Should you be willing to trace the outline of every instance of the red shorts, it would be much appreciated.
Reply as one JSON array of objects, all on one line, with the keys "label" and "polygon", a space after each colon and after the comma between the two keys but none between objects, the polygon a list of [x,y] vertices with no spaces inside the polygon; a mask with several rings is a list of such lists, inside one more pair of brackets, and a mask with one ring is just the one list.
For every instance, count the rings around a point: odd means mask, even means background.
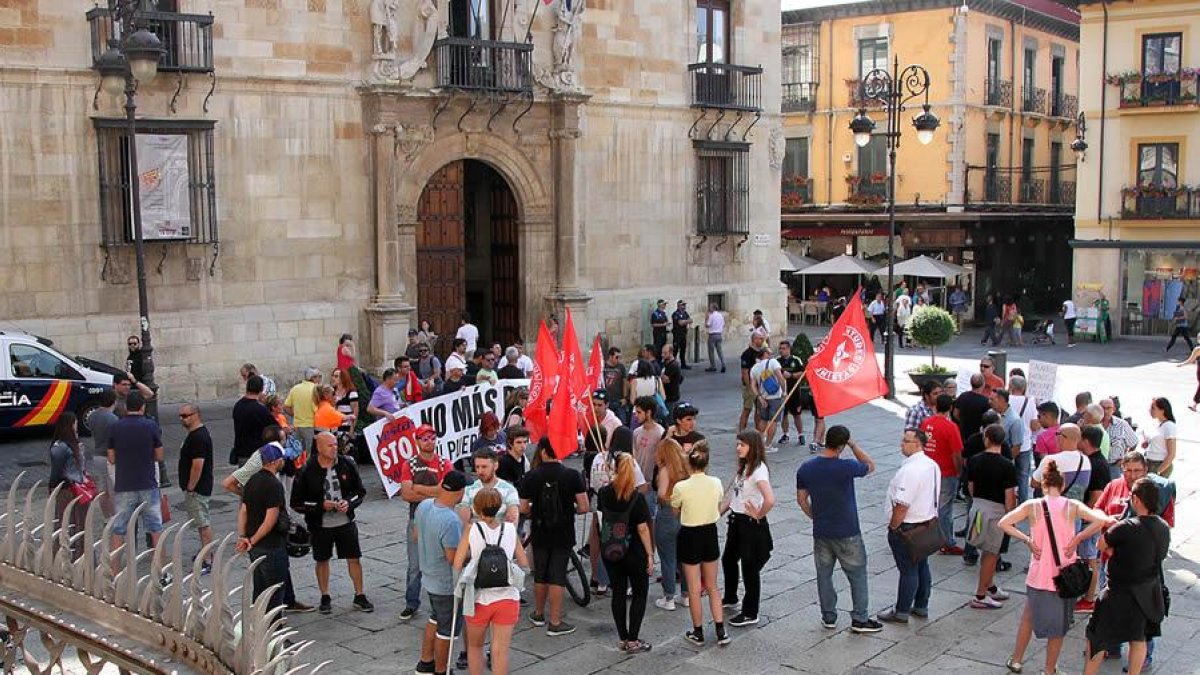
[{"label": "red shorts", "polygon": [[520,617],[520,606],[518,601],[509,599],[497,601],[489,604],[476,604],[474,616],[465,617],[468,624],[474,626],[485,626],[492,624],[507,626],[517,625]]}]

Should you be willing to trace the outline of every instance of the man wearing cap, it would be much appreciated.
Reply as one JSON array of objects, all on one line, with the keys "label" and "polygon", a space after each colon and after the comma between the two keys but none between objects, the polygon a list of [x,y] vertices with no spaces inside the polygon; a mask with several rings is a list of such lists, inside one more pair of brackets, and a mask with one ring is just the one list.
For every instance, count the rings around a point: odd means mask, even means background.
[{"label": "man wearing cap", "polygon": [[407,564],[405,606],[398,618],[408,620],[415,615],[420,605],[420,593],[422,585],[422,570],[419,560],[419,545],[415,528],[415,515],[421,503],[439,496],[438,484],[452,469],[451,463],[437,453],[437,435],[433,426],[422,424],[413,432],[417,442],[417,453],[401,465],[401,498],[409,504],[409,521],[407,544]]},{"label": "man wearing cap", "polygon": [[666,301],[660,298],[657,301],[655,310],[653,310],[650,316],[650,321],[652,329],[654,355],[660,359],[662,347],[666,344],[668,328],[670,322],[666,310]]},{"label": "man wearing cap", "polygon": [[426,488],[432,495],[416,507],[411,534],[416,540],[420,565],[430,606],[430,618],[425,627],[416,674],[444,674],[448,669],[450,643],[462,626],[461,612],[455,612],[453,562],[462,534],[462,524],[454,508],[460,502],[467,482],[465,476],[457,471],[447,471],[437,484]]},{"label": "man wearing cap", "polygon": [[263,558],[262,563],[253,571],[253,591],[256,598],[267,589],[276,584],[284,585],[272,595],[269,609],[285,605],[294,595],[291,583],[287,550],[286,503],[283,486],[276,476],[284,463],[282,448],[271,442],[258,450],[263,466],[244,485],[237,520],[237,552],[247,553],[252,561]]},{"label": "man wearing cap", "polygon": [[681,299],[677,301],[677,307],[671,316],[672,322],[672,345],[681,365],[682,369],[690,369],[686,361],[686,350],[687,332],[691,325],[691,319],[687,309],[687,303]]},{"label": "man wearing cap", "polygon": [[314,437],[314,419],[316,406],[314,392],[322,377],[320,370],[311,366],[304,371],[304,380],[291,388],[284,402],[284,411],[293,417],[293,425],[296,434],[301,440],[303,449],[307,451],[311,449]]},{"label": "man wearing cap", "polygon": [[613,431],[624,424],[622,422],[609,406],[608,393],[606,389],[596,389],[592,395],[593,418],[599,426],[605,429],[606,433],[606,447],[611,440]]},{"label": "man wearing cap", "polygon": [[695,406],[687,402],[680,402],[673,407],[672,414],[675,423],[669,428],[667,433],[669,437],[679,443],[686,455],[697,442],[705,439],[704,435],[696,431],[696,418],[699,411]]}]

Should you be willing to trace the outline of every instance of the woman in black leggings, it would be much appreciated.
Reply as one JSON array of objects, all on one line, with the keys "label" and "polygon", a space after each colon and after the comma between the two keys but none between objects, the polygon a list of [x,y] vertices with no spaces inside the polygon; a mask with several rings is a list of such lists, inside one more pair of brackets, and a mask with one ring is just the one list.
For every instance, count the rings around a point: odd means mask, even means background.
[{"label": "woman in black leggings", "polygon": [[725,581],[723,605],[731,607],[736,605],[739,576],[739,566],[745,590],[739,613],[730,620],[730,625],[736,627],[757,624],[759,620],[760,572],[769,559],[773,546],[770,530],[766,517],[775,502],[765,458],[764,443],[760,432],[749,430],[737,434],[737,473],[732,484],[727,508],[730,512],[725,549],[722,560]]},{"label": "woman in black leggings", "polygon": [[[617,455],[616,470],[612,482],[599,490],[597,499],[600,522],[600,547],[604,565],[608,573],[612,591],[612,612],[617,628],[620,650],[629,653],[649,652],[652,645],[639,639],[640,627],[645,614],[650,576],[653,570],[654,555],[649,526],[650,512],[644,497],[635,487],[635,460],[627,452]],[[627,597],[627,588],[632,588],[632,597]]]}]

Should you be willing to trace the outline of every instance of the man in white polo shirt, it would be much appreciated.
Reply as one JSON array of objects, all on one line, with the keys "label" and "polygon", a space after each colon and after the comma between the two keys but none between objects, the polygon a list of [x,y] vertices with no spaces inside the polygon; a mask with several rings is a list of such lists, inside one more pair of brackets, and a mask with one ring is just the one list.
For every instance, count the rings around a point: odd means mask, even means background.
[{"label": "man in white polo shirt", "polygon": [[885,508],[889,517],[888,540],[899,574],[896,605],[877,616],[880,621],[899,624],[908,624],[910,614],[920,617],[927,617],[931,588],[931,574],[927,558],[913,562],[899,533],[913,526],[937,518],[937,501],[942,474],[936,462],[923,451],[929,439],[923,430],[906,429],[900,446],[905,459],[889,483]]}]

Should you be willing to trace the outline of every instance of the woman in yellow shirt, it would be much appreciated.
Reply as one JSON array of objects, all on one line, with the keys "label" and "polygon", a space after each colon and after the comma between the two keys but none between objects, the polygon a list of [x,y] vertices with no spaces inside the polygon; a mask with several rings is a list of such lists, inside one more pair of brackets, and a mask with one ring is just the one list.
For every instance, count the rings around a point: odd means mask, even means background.
[{"label": "woman in yellow shirt", "polygon": [[682,565],[688,588],[689,608],[694,629],[685,633],[685,637],[694,644],[703,645],[703,608],[701,604],[701,588],[707,591],[717,642],[721,647],[731,642],[725,630],[722,604],[717,584],[717,565],[720,555],[717,526],[723,494],[722,481],[705,473],[709,462],[708,442],[700,441],[694,445],[687,456],[690,476],[674,485],[671,496],[671,505],[679,516],[681,524],[677,542],[677,558]]}]

